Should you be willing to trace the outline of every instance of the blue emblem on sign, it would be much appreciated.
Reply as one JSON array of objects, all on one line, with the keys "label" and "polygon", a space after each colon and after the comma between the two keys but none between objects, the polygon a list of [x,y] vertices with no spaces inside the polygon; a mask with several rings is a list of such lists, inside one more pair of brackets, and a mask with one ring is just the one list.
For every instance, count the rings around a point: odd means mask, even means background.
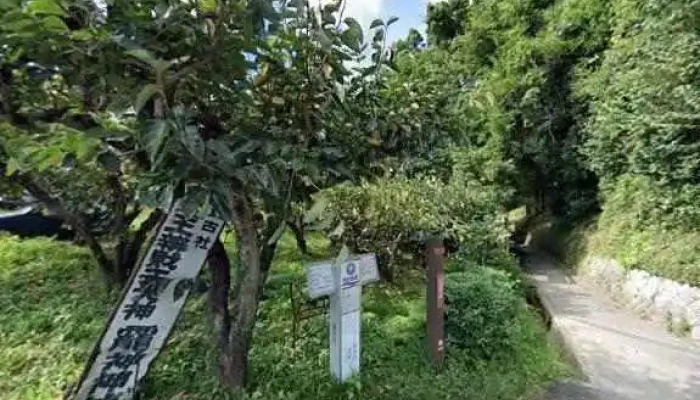
[{"label": "blue emblem on sign", "polygon": [[357,265],[356,263],[348,263],[345,267],[346,276],[342,278],[342,287],[346,288],[355,286],[358,284],[359,280]]},{"label": "blue emblem on sign", "polygon": [[356,273],[356,268],[357,270],[356,264],[352,263],[348,263],[346,267],[346,271],[348,275],[355,275]]}]

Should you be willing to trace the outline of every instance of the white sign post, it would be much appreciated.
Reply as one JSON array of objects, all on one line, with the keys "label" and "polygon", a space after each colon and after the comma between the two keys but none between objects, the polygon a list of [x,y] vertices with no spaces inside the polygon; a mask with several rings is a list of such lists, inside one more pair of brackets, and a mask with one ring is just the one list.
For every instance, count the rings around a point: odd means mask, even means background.
[{"label": "white sign post", "polygon": [[332,375],[342,383],[360,370],[360,347],[361,303],[362,286],[379,280],[375,254],[366,254],[353,257],[342,263],[336,264],[331,261],[323,262],[310,265],[307,271],[308,287],[310,297],[315,298],[330,295],[330,367]]},{"label": "white sign post", "polygon": [[146,374],[151,363],[165,344],[167,337],[179,314],[196,277],[210,250],[225,223],[217,218],[188,218],[176,205],[168,215],[141,264],[129,283],[128,287],[97,345],[75,392],[74,400],[131,400],[139,384]]}]

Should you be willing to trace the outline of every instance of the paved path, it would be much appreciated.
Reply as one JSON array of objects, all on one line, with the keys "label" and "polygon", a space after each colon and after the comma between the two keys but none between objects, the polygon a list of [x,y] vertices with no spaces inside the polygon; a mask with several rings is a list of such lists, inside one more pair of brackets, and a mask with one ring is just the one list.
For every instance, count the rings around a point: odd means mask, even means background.
[{"label": "paved path", "polygon": [[545,399],[550,400],[700,400],[700,346],[688,340],[680,339],[618,307],[606,296],[590,286],[573,280],[548,259],[541,256],[533,256],[528,263],[529,274],[536,286],[543,305],[551,317],[552,328],[588,380],[587,382],[560,382],[551,387]]}]

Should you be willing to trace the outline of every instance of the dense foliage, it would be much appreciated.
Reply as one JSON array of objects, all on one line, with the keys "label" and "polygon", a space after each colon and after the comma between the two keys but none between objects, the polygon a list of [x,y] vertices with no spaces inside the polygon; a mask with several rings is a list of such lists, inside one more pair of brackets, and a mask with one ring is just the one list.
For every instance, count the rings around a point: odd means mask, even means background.
[{"label": "dense foliage", "polygon": [[507,258],[506,231],[498,194],[493,188],[475,185],[471,187],[457,184],[446,184],[437,180],[396,178],[383,179],[370,183],[366,182],[359,185],[337,187],[324,193],[329,205],[329,211],[343,223],[342,241],[350,246],[351,250],[358,252],[373,252],[379,254],[383,271],[387,271],[391,263],[405,255],[409,260],[419,258],[424,240],[435,235],[441,236],[449,242],[458,243],[460,250],[475,260],[497,262]]},{"label": "dense foliage", "polygon": [[[291,399],[332,400],[354,398],[373,400],[394,399],[427,399],[516,400],[528,395],[549,381],[565,375],[568,369],[557,358],[556,350],[546,342],[544,329],[532,314],[521,320],[522,331],[515,348],[502,362],[476,360],[459,351],[451,353],[449,366],[437,375],[426,359],[424,343],[424,288],[421,277],[414,274],[404,276],[397,286],[366,287],[363,302],[362,376],[344,385],[335,384],[328,374],[328,338],[325,318],[319,316],[304,322],[299,328],[296,341],[292,338],[291,296],[298,300],[306,296],[302,289],[305,283],[304,264],[310,259],[298,255],[292,237],[282,238],[255,334],[255,344],[251,352],[251,381],[246,399],[286,400]],[[44,239],[23,240],[2,236],[0,240],[0,315],[0,395],[3,400],[59,399],[63,388],[77,378],[118,292],[95,293],[94,287],[100,284],[100,278],[89,252],[79,247]],[[206,297],[194,294],[190,299],[164,353],[159,357],[147,379],[143,399],[231,400],[236,398],[218,384],[212,370],[217,351],[204,317],[207,307]],[[311,235],[309,240],[311,252],[325,256],[325,241]],[[289,283],[295,283],[298,292],[290,293]],[[229,242],[225,245],[233,252],[235,247]]]},{"label": "dense foliage", "polygon": [[479,359],[489,359],[507,354],[513,350],[517,343],[521,326],[517,321],[523,310],[523,300],[517,290],[517,282],[505,271],[472,264],[465,264],[458,261],[449,267],[458,271],[447,274],[445,285],[446,306],[445,323],[446,340],[450,349],[463,349],[472,357]]},{"label": "dense foliage", "polygon": [[[493,143],[491,156],[516,167],[506,184],[512,184],[516,192],[512,205],[527,205],[529,218],[544,214],[568,221],[569,226],[604,209],[599,228],[605,237],[621,246],[608,248],[607,255],[634,254],[633,247],[624,237],[660,237],[644,242],[643,256],[627,262],[679,280],[696,282],[696,256],[681,257],[679,253],[700,254],[700,248],[690,239],[697,232],[699,208],[700,147],[697,116],[698,88],[698,2],[690,0],[659,2],[643,0],[590,1],[586,0],[534,1],[498,0],[463,1],[453,0],[430,6],[427,23],[431,47],[425,53],[456,55],[457,62],[475,82],[474,89],[458,95],[455,119],[473,136],[480,135]],[[672,266],[668,265],[668,249],[686,243],[673,258]],[[674,246],[663,238],[676,237]]]},{"label": "dense foliage", "polygon": [[[700,70],[697,64],[700,48],[700,36],[696,30],[700,5],[693,1],[672,1],[659,4],[652,2],[639,2],[640,14],[630,16],[622,14],[614,26],[615,34],[610,48],[603,54],[604,60],[599,69],[589,75],[582,85],[582,91],[589,95],[593,105],[584,152],[593,170],[601,177],[605,194],[624,189],[629,197],[635,197],[640,221],[693,230],[700,224],[700,208],[697,201],[700,196],[700,130],[698,115],[700,100]],[[644,24],[634,23],[642,19]]]},{"label": "dense foliage", "polygon": [[[538,338],[509,277],[497,271],[470,265],[507,265],[507,210],[525,207],[528,219],[547,214],[574,224],[597,216],[590,242],[622,261],[685,282],[699,284],[700,162],[700,71],[699,0],[449,0],[428,5],[427,39],[417,30],[391,45],[386,36],[395,19],[374,21],[366,28],[345,13],[344,1],[203,0],[199,1],[107,1],[20,0],[0,2],[0,162],[2,195],[28,191],[67,222],[89,248],[105,275],[125,283],[148,235],[165,210],[179,199],[190,212],[215,213],[226,219],[236,236],[233,264],[224,250],[210,257],[212,293],[220,293],[211,306],[218,349],[207,348],[201,325],[190,319],[183,337],[146,391],[171,387],[182,375],[195,376],[188,363],[205,370],[208,361],[192,355],[198,351],[217,361],[219,380],[230,394],[245,386],[249,350],[253,361],[249,395],[260,398],[351,395],[378,399],[414,394],[451,399],[450,383],[469,381],[480,367],[490,373],[499,369],[481,359],[503,357],[495,349],[510,349],[516,364],[535,348],[524,339]],[[393,279],[393,265],[406,264],[401,276],[420,270],[416,257],[425,238],[439,234],[461,250],[459,270],[448,281],[448,331],[455,360],[434,387],[419,353],[419,295],[387,286],[367,297],[368,371],[354,386],[316,385],[325,370],[322,335],[307,331],[311,350],[287,345],[287,285],[268,281],[279,241],[290,226],[302,251],[306,251],[305,232],[317,227],[354,251],[379,253],[385,278]],[[45,311],[27,307],[12,324],[12,336],[0,336],[4,348],[22,348],[20,336],[57,330],[68,341],[76,339],[60,329]],[[47,282],[87,291],[93,280],[79,281],[65,265],[46,273]],[[103,290],[93,303],[80,304],[84,319],[106,308],[114,294]],[[416,366],[404,385],[388,385],[386,376],[404,365]],[[82,299],[62,296],[49,306],[68,319],[66,306]],[[87,273],[86,253],[79,250],[70,266]],[[509,388],[480,394],[489,398],[511,398]],[[23,368],[21,353],[8,354],[12,369]],[[18,289],[6,269],[2,276],[10,294]],[[34,263],[11,253],[4,265]],[[191,380],[192,391],[212,390],[208,383]],[[24,271],[21,282],[34,282],[36,271]],[[66,377],[76,371],[47,371],[41,381],[54,372]],[[203,305],[197,304],[188,311],[199,318]],[[298,392],[289,392],[287,381],[297,383]],[[535,367],[534,380],[548,375]],[[53,242],[40,243],[54,252]],[[289,280],[299,280],[297,268]]]}]

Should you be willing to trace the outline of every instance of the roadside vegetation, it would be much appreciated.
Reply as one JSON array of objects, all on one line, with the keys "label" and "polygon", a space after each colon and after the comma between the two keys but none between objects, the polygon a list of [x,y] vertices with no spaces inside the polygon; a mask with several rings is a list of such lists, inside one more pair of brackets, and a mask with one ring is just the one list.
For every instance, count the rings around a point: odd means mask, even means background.
[{"label": "roadside vegetation", "polygon": [[700,38],[696,28],[700,5],[694,0],[651,1],[647,0],[476,1],[453,0],[432,5],[428,17],[428,42],[440,46],[427,52],[446,52],[467,61],[461,64],[476,84],[461,103],[470,128],[498,143],[498,154],[515,167],[516,204],[527,206],[527,216],[520,230],[533,231],[549,225],[554,231],[540,237],[547,248],[556,251],[575,263],[576,255],[593,254],[615,258],[625,266],[643,269],[660,276],[700,286],[700,243],[698,239],[700,184],[700,143],[698,134],[699,74],[697,60]]},{"label": "roadside vegetation", "polygon": [[[679,281],[700,285],[700,135],[699,2],[695,0],[449,0],[428,5],[426,35],[416,30],[392,44],[386,40],[397,18],[378,19],[363,27],[345,12],[345,0],[314,2],[305,0],[109,1],[104,7],[92,1],[33,0],[0,2],[0,196],[11,198],[32,195],[41,210],[61,219],[72,232],[73,241],[0,237],[1,317],[0,398],[52,399],[76,379],[102,324],[165,212],[178,200],[188,213],[215,214],[227,222],[226,251],[211,251],[200,295],[193,295],[170,343],[143,387],[146,398],[169,399],[248,398],[404,398],[525,399],[544,383],[567,373],[527,305],[511,250],[537,227],[550,226],[545,245],[573,257],[595,252]],[[363,372],[355,381],[339,386],[328,380],[325,323],[321,317],[302,324],[295,343],[290,296],[304,298],[302,261],[334,257],[343,251],[377,253],[382,283],[365,293]],[[423,349],[423,243],[429,237],[443,238],[451,261],[447,289],[453,302],[448,314],[449,357],[444,371],[431,371]]]},{"label": "roadside vegetation", "polygon": [[[251,353],[251,380],[246,399],[389,399],[398,397],[414,399],[520,399],[533,393],[553,379],[568,375],[569,369],[560,359],[557,350],[547,342],[542,324],[519,296],[511,292],[508,326],[498,326],[498,314],[490,314],[491,327],[509,333],[506,352],[502,341],[480,341],[478,346],[504,350],[484,359],[470,338],[466,349],[451,349],[447,365],[437,375],[430,364],[425,346],[425,307],[423,277],[417,273],[400,276],[395,284],[366,288],[363,300],[363,337],[362,374],[345,385],[334,384],[328,371],[328,340],[326,319],[319,315],[300,324],[295,342],[292,336],[292,305],[290,295],[303,300],[305,281],[302,263],[324,255],[328,243],[317,236],[309,238],[311,257],[299,256],[292,235],[282,239],[269,281],[267,298],[263,301]],[[101,284],[101,278],[87,250],[46,239],[21,240],[3,235],[0,239],[0,306],[4,311],[0,317],[0,392],[6,400],[52,399],[59,397],[64,388],[78,377],[118,293],[95,291]],[[217,381],[215,373],[216,348],[206,314],[206,294],[192,295],[165,351],[156,363],[146,383],[145,396],[151,399],[192,399],[233,398]],[[502,295],[488,291],[489,280],[484,277],[468,280],[471,289],[485,287],[486,296]],[[481,297],[483,302],[470,310],[475,313],[490,313],[488,297]]]}]

